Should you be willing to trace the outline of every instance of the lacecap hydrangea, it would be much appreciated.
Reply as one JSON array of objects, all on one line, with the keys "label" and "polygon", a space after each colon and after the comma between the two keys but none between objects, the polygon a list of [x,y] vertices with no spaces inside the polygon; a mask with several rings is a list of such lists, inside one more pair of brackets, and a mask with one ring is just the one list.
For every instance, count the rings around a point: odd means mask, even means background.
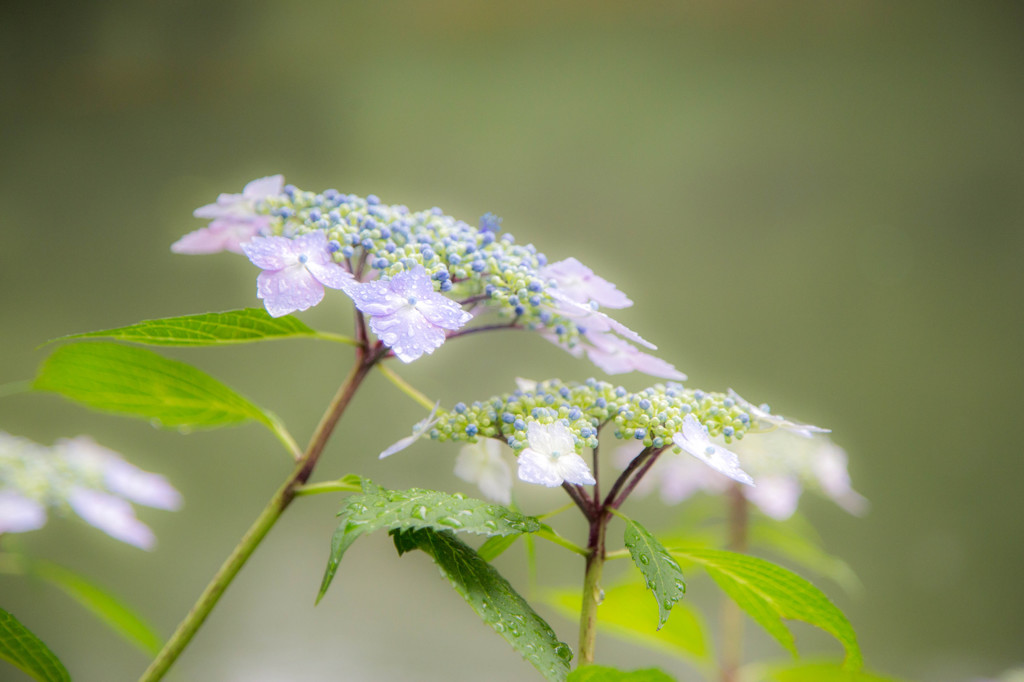
[{"label": "lacecap hydrangea", "polygon": [[[402,205],[387,205],[373,195],[362,197],[333,190],[312,193],[285,184],[280,175],[249,182],[241,194],[222,194],[215,203],[196,210],[195,215],[213,221],[171,245],[174,252],[195,254],[228,251],[242,253],[263,270],[258,279],[258,293],[270,315],[279,316],[309,308],[323,300],[326,288],[342,290],[368,318],[371,328],[399,359],[409,362],[436,349],[448,338],[497,328],[531,330],[577,356],[584,355],[609,374],[637,371],[677,381],[686,377],[667,362],[638,349],[656,347],[600,309],[629,307],[631,299],[573,257],[552,263],[531,244],[519,245],[494,214],[485,214],[475,227],[436,208],[415,212]],[[494,319],[467,327],[470,321],[487,315]]]},{"label": "lacecap hydrangea", "polygon": [[[540,382],[521,381],[518,391],[467,404],[459,403],[449,410],[441,409],[414,429],[414,436],[400,442],[405,447],[420,434],[441,441],[460,441],[473,444],[488,438],[506,444],[517,458],[520,480],[551,487],[565,483],[585,485],[595,482],[580,454],[584,449],[598,449],[600,433],[610,428],[616,438],[637,443],[640,458],[656,457],[663,452],[686,453],[741,484],[754,485],[753,479],[741,468],[739,458],[725,446],[740,439],[762,426],[728,394],[689,389],[671,381],[633,392],[607,382],[590,379],[581,384],[552,380]],[[500,496],[492,493],[499,463],[492,468],[463,466],[461,470],[488,477],[484,493],[494,500]],[[471,476],[460,474],[467,481]]]}]

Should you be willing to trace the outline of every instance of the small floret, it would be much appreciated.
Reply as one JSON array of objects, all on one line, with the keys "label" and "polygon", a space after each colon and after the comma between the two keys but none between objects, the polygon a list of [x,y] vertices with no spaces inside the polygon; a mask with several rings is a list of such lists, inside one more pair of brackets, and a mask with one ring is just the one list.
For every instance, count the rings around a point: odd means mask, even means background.
[{"label": "small floret", "polygon": [[208,226],[185,235],[171,246],[172,252],[187,254],[205,254],[226,251],[242,254],[241,245],[268,228],[272,219],[268,216],[257,213],[257,206],[261,201],[281,194],[284,182],[283,176],[277,175],[255,180],[247,184],[241,194],[221,194],[215,203],[194,210],[194,217],[213,219]]},{"label": "small floret", "polygon": [[673,442],[687,452],[702,461],[713,469],[738,482],[750,486],[754,486],[754,481],[740,466],[739,458],[736,454],[725,448],[712,442],[706,428],[691,414],[687,414],[683,420],[682,430],[673,436]]},{"label": "small floret", "polygon": [[350,292],[354,289],[355,283],[351,273],[332,259],[326,234],[322,231],[314,231],[292,239],[278,236],[266,237],[256,237],[242,246],[244,252],[254,264],[263,269],[257,280],[257,296],[262,299],[269,314],[275,318],[297,311],[305,310],[317,304],[323,299],[325,286]]},{"label": "small floret", "polygon": [[560,422],[545,425],[532,420],[528,425],[527,434],[528,446],[519,455],[518,476],[520,480],[549,487],[556,487],[566,482],[583,485],[596,483],[586,463],[576,451],[573,435],[565,425]]},{"label": "small floret", "polygon": [[447,331],[459,329],[472,319],[472,315],[461,308],[457,303],[434,291],[432,281],[422,266],[417,266],[410,271],[403,271],[387,281],[374,281],[359,285],[349,293],[359,309],[370,317],[371,330],[404,362],[411,362],[425,353],[431,353],[446,341]]}]

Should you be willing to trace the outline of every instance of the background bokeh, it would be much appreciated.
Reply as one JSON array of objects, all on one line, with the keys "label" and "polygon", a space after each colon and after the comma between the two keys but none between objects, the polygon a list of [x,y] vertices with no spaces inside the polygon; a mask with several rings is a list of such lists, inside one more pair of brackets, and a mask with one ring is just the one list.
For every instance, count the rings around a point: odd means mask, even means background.
[{"label": "background bokeh", "polygon": [[[850,454],[855,486],[873,502],[869,516],[853,519],[825,501],[808,499],[803,506],[833,552],[849,560],[867,589],[856,599],[826,584],[858,630],[871,668],[912,679],[942,682],[992,675],[1024,659],[1024,531],[1019,438],[1024,237],[1024,16],[1018,3],[748,2],[270,2],[5,3],[0,11],[0,383],[29,378],[54,336],[159,317],[255,305],[254,268],[238,256],[172,256],[168,244],[199,225],[190,210],[257,177],[280,172],[299,187],[371,194],[418,209],[436,205],[468,221],[493,210],[520,242],[533,242],[553,259],[575,256],[621,286],[638,304],[618,317],[643,333],[699,387],[738,392],[830,428]],[[338,500],[323,496],[294,506],[237,580],[174,672],[177,680],[530,680],[531,670],[466,608],[422,555],[396,559],[386,536],[364,539],[345,559],[341,578],[318,608],[312,607]],[[188,500],[181,513],[141,512],[161,538],[158,550],[146,554],[63,519],[19,539],[26,552],[60,561],[112,587],[168,634],[289,468],[273,439],[256,427],[183,435],[79,409],[52,396],[18,395],[0,399],[0,429],[42,441],[84,433],[171,478]],[[308,342],[169,353],[196,363],[282,416],[302,441],[350,362],[347,349]],[[422,410],[377,377],[359,397],[317,473],[320,480],[359,471],[390,487],[420,485],[455,490],[453,447],[427,443],[382,463],[374,455],[422,416]],[[537,338],[489,335],[467,340],[403,369],[410,382],[448,403],[509,390],[514,376],[584,378],[598,371]],[[0,576],[0,602],[50,643],[78,680],[131,679],[148,661],[49,587]],[[603,638],[600,651],[612,663],[687,671],[675,660]],[[339,294],[302,317],[315,326],[345,331],[349,304]],[[574,584],[583,570],[575,559],[544,551],[547,584]],[[684,512],[649,504],[636,515],[658,529]],[[834,642],[798,627],[807,649],[836,654]],[[575,643],[575,625],[542,608],[565,640]],[[521,585],[522,561],[508,556],[503,566]],[[777,646],[754,639],[754,651],[781,657]],[[537,512],[554,499],[533,495]]]}]

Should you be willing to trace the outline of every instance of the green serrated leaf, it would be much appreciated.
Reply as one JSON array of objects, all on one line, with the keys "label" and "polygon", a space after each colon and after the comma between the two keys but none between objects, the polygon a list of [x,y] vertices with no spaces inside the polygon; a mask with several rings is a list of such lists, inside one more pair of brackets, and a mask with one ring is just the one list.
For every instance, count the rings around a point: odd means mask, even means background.
[{"label": "green serrated leaf", "polygon": [[[602,631],[683,659],[707,670],[713,662],[705,625],[699,612],[684,602],[677,603],[673,610],[673,617],[659,631],[652,627],[653,620],[657,617],[655,605],[651,603],[646,587],[639,582],[606,588],[604,599],[597,609],[598,627]],[[571,620],[578,620],[581,608],[580,590],[576,588],[549,592],[545,597],[546,602]]]},{"label": "green serrated leaf", "polygon": [[70,335],[58,338],[54,341],[88,338],[109,338],[141,344],[167,346],[199,346],[235,344],[294,337],[304,337],[317,336],[317,332],[293,316],[272,317],[264,309],[249,308],[240,310],[184,316],[143,321],[129,326]]},{"label": "green serrated leaf", "polygon": [[57,393],[97,410],[148,419],[163,428],[212,428],[243,423],[252,420],[260,422],[275,430],[274,418],[214,378],[187,364],[165,358],[149,350],[105,342],[84,342],[58,348],[43,364],[33,384],[35,390]]},{"label": "green serrated leaf", "polygon": [[673,554],[703,565],[709,574],[730,597],[784,647],[797,656],[794,638],[783,622],[783,618],[803,621],[829,632],[844,646],[846,653],[844,669],[859,672],[863,666],[863,659],[854,630],[845,616],[820,590],[799,575],[765,560],[747,555],[724,551],[703,549],[676,549]]},{"label": "green serrated leaf", "polygon": [[674,678],[660,670],[653,668],[631,671],[622,671],[611,667],[595,665],[590,665],[578,668],[569,675],[566,682],[676,682]]},{"label": "green serrated leaf", "polygon": [[624,542],[635,564],[644,576],[647,587],[652,591],[658,603],[659,615],[658,629],[665,625],[672,608],[682,597],[685,591],[685,584],[681,568],[676,561],[653,535],[638,523],[632,520],[627,520],[624,538]]},{"label": "green serrated leaf", "polygon": [[408,548],[410,542],[432,557],[452,586],[481,618],[499,634],[549,681],[561,682],[566,679],[572,654],[569,647],[558,640],[553,630],[491,565],[479,557],[474,550],[459,540],[449,531],[438,532],[425,528],[398,533],[403,537],[395,543]]},{"label": "green serrated leaf", "polygon": [[70,682],[70,676],[61,662],[40,639],[25,627],[10,613],[0,607],[0,657],[41,682]]},{"label": "green serrated leaf", "polygon": [[125,639],[146,653],[155,656],[162,647],[162,640],[152,627],[122,601],[99,586],[80,575],[68,569],[45,561],[34,560],[27,564],[27,572],[58,587],[99,618]]},{"label": "green serrated leaf", "polygon": [[333,579],[344,553],[359,536],[380,530],[404,530],[426,528],[437,530],[449,530],[495,536],[516,535],[539,531],[543,525],[537,520],[501,506],[475,499],[425,489],[391,490],[380,487],[368,479],[359,479],[364,492],[347,498],[339,514],[341,520],[332,540],[332,550],[317,599],[322,598]]}]

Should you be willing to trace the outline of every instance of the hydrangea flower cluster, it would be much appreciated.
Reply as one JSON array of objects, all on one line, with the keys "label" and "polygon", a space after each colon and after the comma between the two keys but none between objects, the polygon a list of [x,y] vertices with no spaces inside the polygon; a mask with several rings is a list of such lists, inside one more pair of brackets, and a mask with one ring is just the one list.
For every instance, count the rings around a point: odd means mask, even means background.
[{"label": "hydrangea flower cluster", "polygon": [[[507,444],[518,458],[520,480],[547,486],[556,486],[566,482],[585,485],[595,481],[580,453],[583,448],[598,448],[600,430],[610,426],[616,438],[635,442],[637,450],[687,452],[706,465],[742,483],[753,485],[751,477],[740,467],[738,456],[720,444],[738,441],[756,425],[749,414],[728,395],[684,388],[674,381],[633,392],[607,382],[590,379],[581,384],[550,380],[542,382],[521,381],[518,391],[467,405],[459,402],[452,410],[438,410],[429,422],[418,423],[414,436],[399,442],[405,447],[421,434],[440,441],[462,441],[474,444],[490,438]],[[465,480],[478,483],[489,498],[498,500],[508,494],[495,495],[493,480],[505,480],[500,471],[503,460],[463,448],[456,473]],[[489,481],[486,488],[481,482],[486,476]],[[472,459],[474,467],[461,462]]]},{"label": "hydrangea flower cluster", "polygon": [[370,319],[371,329],[406,363],[432,351],[476,316],[494,312],[502,327],[533,330],[577,356],[585,354],[607,373],[639,371],[663,378],[680,380],[686,377],[668,363],[638,349],[635,344],[654,349],[653,345],[599,309],[631,306],[630,298],[572,257],[552,264],[532,245],[518,245],[511,234],[500,232],[501,219],[487,213],[476,227],[445,214],[438,208],[415,212],[402,205],[385,205],[373,194],[365,198],[332,190],[312,194],[284,184],[280,175],[249,182],[241,194],[221,196],[216,203],[197,209],[196,216],[214,219],[208,226],[183,237],[171,247],[180,253],[211,253],[223,250],[243,253],[262,270],[257,293],[273,317],[312,307],[324,297],[324,286],[343,290]]},{"label": "hydrangea flower cluster", "polygon": [[61,513],[74,512],[87,522],[119,540],[143,549],[151,549],[155,544],[155,537],[151,529],[136,518],[131,502],[160,509],[175,510],[181,506],[181,496],[163,476],[144,471],[125,461],[118,453],[101,446],[86,436],[60,440],[49,448],[25,439],[0,432],[0,534],[35,530],[45,525],[49,508]]},{"label": "hydrangea flower cluster", "polygon": [[[757,480],[757,487],[742,487],[743,495],[768,516],[777,520],[785,520],[795,512],[802,492],[805,488],[824,494],[850,513],[861,514],[867,509],[867,500],[852,488],[845,451],[824,435],[829,430],[814,426],[798,423],[772,413],[767,405],[754,406],[730,390],[728,394],[735,404],[748,412],[752,418],[748,434],[758,434],[733,445],[733,450],[742,460],[744,468]],[[690,459],[662,458],[653,467],[637,489],[637,494],[645,494],[657,488],[663,501],[668,504],[680,503],[698,492],[723,493],[731,484],[729,478]],[[615,459],[620,466],[626,467],[640,451],[640,447],[625,445],[617,451]]]}]

